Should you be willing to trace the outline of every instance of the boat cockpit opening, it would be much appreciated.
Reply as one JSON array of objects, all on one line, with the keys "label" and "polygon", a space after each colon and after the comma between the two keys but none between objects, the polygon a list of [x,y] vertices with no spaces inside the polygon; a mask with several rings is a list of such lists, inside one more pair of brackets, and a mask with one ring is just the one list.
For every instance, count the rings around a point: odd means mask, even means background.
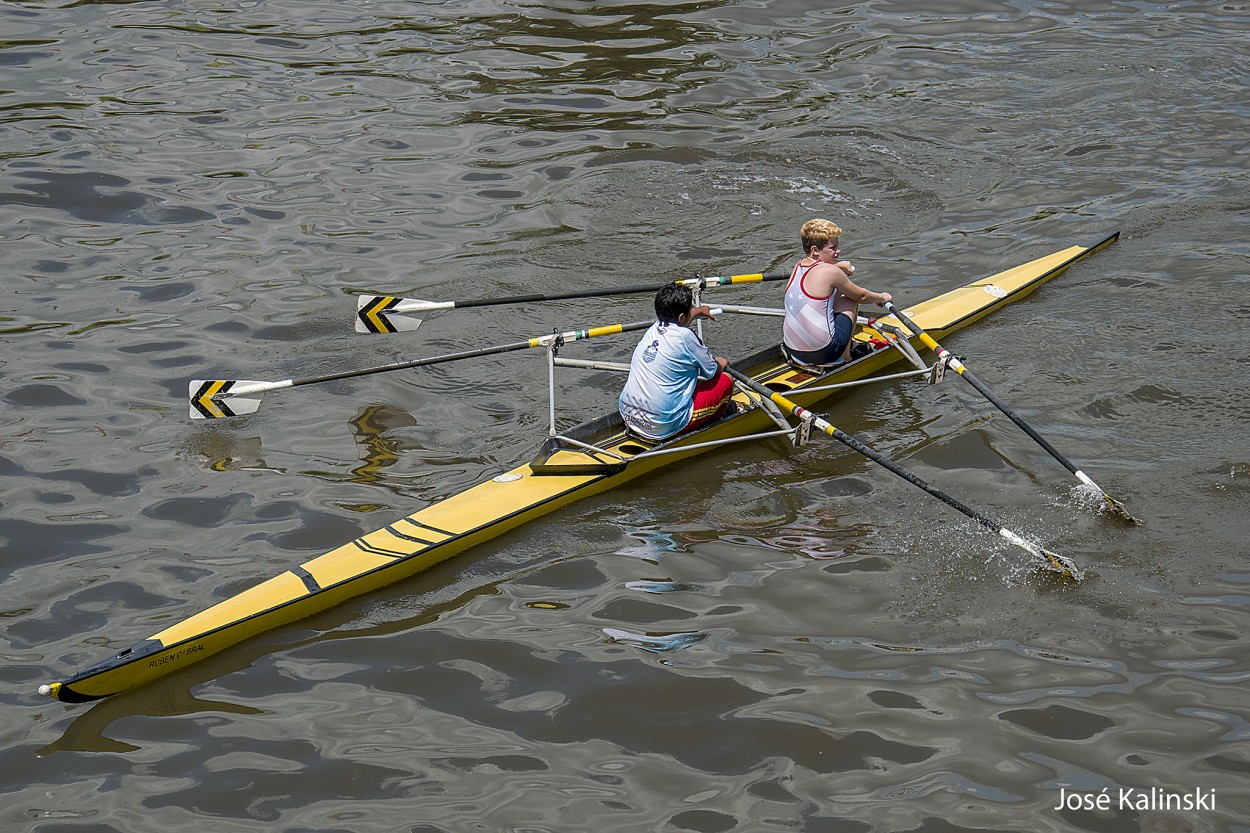
[{"label": "boat cockpit opening", "polygon": [[[804,420],[792,421],[768,398],[735,382],[735,410],[693,431],[660,441],[645,439],[629,431],[616,413],[560,431],[556,416],[555,367],[566,367],[628,373],[628,363],[579,360],[558,356],[562,343],[557,340],[547,346],[549,405],[548,437],[530,465],[534,475],[607,475],[620,472],[632,462],[667,454],[688,453],[692,450],[783,436],[800,446],[811,431]],[[780,346],[768,348],[733,364],[773,392],[811,394],[924,375],[934,384],[942,378],[937,362],[927,366],[907,336],[896,327],[861,317],[856,343],[864,347],[853,351],[853,359],[823,369],[793,363]],[[709,434],[725,434],[717,428],[759,409],[764,411],[775,427],[770,430],[752,430],[745,434],[706,439]],[[893,374],[875,375],[877,370],[897,360],[884,354],[896,349],[914,369]],[[755,315],[783,315],[783,311],[763,308],[722,305],[713,310],[714,314],[726,312]]]}]

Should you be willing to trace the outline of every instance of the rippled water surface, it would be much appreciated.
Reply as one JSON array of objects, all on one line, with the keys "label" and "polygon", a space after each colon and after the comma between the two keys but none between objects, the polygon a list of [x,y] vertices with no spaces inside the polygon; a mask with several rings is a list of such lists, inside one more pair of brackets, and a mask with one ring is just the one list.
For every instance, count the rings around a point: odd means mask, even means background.
[{"label": "rippled water surface", "polygon": [[[952,2],[929,11],[901,2],[307,2],[9,3],[0,6],[0,227],[8,302],[0,313],[0,612],[4,616],[0,826],[22,831],[700,831],[1250,831],[1248,416],[1247,4]],[[373,292],[450,300],[782,269],[796,257],[798,224],[815,215],[839,221],[860,282],[908,302],[1119,229],[1122,239],[1031,297],[949,340],[977,374],[1147,523],[1130,529],[1104,516],[1062,468],[956,378],[935,387],[895,381],[829,403],[834,422],[979,509],[1091,568],[1090,580],[1065,587],[1026,572],[1019,551],[977,530],[939,502],[832,443],[736,445],[582,501],[417,577],[246,643],[142,689],[91,705],[60,705],[35,691],[247,586],[530,458],[546,432],[546,367],[538,351],[271,392],[253,417],[193,424],[186,416],[190,378],[301,378],[650,315],[645,295],[436,313],[415,334],[358,337],[350,328],[357,295]],[[559,372],[561,425],[610,410],[621,379],[605,372]],[[775,319],[724,317],[706,331],[717,352],[738,357],[777,339]],[[564,356],[623,360],[633,345],[627,336],[568,347]],[[776,305],[773,286],[719,291],[725,303]],[[1198,808],[1140,806],[1149,789],[1204,799]],[[1110,807],[1058,806],[1107,789]]]}]

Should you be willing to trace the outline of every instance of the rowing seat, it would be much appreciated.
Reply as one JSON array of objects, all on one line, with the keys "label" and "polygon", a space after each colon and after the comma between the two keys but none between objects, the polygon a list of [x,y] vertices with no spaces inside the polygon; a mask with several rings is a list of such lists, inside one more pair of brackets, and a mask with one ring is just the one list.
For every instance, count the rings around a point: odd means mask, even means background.
[{"label": "rowing seat", "polygon": [[810,373],[816,376],[821,376],[831,371],[836,368],[848,363],[843,360],[826,364],[812,364],[804,362],[794,357],[789,348],[783,343],[781,346],[781,352],[786,362],[796,369]]},{"label": "rowing seat", "polygon": [[850,361],[842,360],[825,364],[810,364],[795,358],[788,347],[784,343],[780,345],[782,354],[786,362],[795,368],[816,375],[822,375],[843,366],[869,355],[888,344],[882,339],[870,338],[866,340],[860,339],[851,340]]},{"label": "rowing seat", "polygon": [[647,437],[637,432],[626,424],[624,428],[625,437],[627,442],[641,446],[647,451],[665,441]]}]

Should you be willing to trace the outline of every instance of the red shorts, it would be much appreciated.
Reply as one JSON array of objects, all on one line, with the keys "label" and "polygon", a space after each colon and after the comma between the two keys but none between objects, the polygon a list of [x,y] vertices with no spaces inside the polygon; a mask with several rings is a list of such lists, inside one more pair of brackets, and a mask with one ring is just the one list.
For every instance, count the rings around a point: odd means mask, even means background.
[{"label": "red shorts", "polygon": [[729,374],[722,372],[712,379],[699,382],[695,389],[692,416],[687,425],[679,433],[685,433],[719,417],[728,405],[733,391],[733,379]]}]

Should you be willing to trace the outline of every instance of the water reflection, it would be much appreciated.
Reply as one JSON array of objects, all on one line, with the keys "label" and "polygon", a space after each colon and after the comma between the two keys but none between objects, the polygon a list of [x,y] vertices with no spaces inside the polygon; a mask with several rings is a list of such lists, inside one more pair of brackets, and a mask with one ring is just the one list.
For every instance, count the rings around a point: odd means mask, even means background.
[{"label": "water reflection", "polygon": [[360,464],[351,471],[353,481],[361,483],[376,483],[383,480],[383,470],[401,460],[401,453],[410,449],[401,440],[385,437],[386,432],[394,428],[413,426],[418,423],[410,414],[397,408],[381,405],[371,405],[361,410],[350,422],[360,453]]}]

